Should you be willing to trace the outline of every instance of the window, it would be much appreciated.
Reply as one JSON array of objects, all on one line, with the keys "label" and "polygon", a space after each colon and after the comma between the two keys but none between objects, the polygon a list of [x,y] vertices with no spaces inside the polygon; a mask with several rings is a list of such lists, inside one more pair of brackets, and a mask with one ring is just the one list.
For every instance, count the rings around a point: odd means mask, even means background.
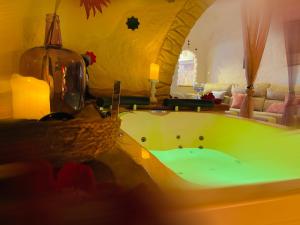
[{"label": "window", "polygon": [[178,73],[177,82],[177,86],[193,86],[196,80],[197,72],[197,59],[195,53],[189,50],[183,50],[179,58],[178,65],[178,70],[177,75]]}]

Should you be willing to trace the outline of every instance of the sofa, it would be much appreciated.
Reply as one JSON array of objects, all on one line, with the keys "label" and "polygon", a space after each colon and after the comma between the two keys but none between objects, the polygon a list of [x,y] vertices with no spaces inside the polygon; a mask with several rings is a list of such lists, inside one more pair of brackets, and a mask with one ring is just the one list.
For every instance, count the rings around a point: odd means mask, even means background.
[{"label": "sofa", "polygon": [[[254,112],[253,117],[255,119],[267,122],[276,123],[280,124],[282,120],[286,98],[288,92],[288,88],[287,86],[272,84],[265,83],[255,84],[255,91],[253,100],[254,108]],[[246,94],[246,89],[245,85],[237,84],[233,84],[231,93],[232,95],[239,94]],[[230,110],[225,112],[226,114],[230,115],[234,115],[236,116],[240,114],[240,107],[234,107],[232,104],[232,97],[229,103],[231,106]],[[296,95],[300,95],[300,86],[296,86]],[[300,107],[299,105],[297,111],[298,118],[300,114]]]},{"label": "sofa", "polygon": [[[276,123],[281,123],[283,112],[282,110],[273,110],[274,106],[279,105],[283,105],[288,92],[288,86],[266,83],[256,83],[255,86],[255,90],[253,102],[254,104],[254,119],[267,122]],[[211,92],[218,98],[222,99],[223,104],[227,104],[231,106],[229,110],[224,113],[232,116],[238,116],[240,113],[240,107],[233,106],[233,96],[246,94],[246,84],[235,84],[209,83],[204,84],[204,94]],[[183,98],[193,98],[196,94],[191,86],[190,92],[183,92],[188,90],[186,86],[186,89],[179,94],[172,97]],[[296,95],[300,95],[300,84],[296,88]],[[298,106],[297,118],[298,120],[300,117],[300,106]]]}]

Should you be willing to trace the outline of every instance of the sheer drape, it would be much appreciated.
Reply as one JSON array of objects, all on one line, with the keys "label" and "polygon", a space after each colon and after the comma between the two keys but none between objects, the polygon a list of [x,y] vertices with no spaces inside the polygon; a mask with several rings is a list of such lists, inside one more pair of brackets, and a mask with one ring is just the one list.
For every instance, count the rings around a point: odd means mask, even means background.
[{"label": "sheer drape", "polygon": [[284,26],[284,32],[286,47],[286,53],[288,69],[288,79],[289,89],[288,96],[286,100],[285,110],[282,121],[283,125],[292,126],[294,123],[294,117],[297,111],[295,101],[295,88],[297,79],[299,64],[300,66],[300,20],[293,20],[289,21],[285,21]]},{"label": "sheer drape", "polygon": [[253,103],[254,85],[263,54],[265,47],[269,31],[271,18],[271,10],[268,6],[267,1],[263,0],[245,0],[242,4],[242,22],[243,30],[244,52],[244,62],[245,72],[247,83],[247,95],[245,99],[241,108],[241,113],[240,113],[242,117],[251,118],[253,113]]}]

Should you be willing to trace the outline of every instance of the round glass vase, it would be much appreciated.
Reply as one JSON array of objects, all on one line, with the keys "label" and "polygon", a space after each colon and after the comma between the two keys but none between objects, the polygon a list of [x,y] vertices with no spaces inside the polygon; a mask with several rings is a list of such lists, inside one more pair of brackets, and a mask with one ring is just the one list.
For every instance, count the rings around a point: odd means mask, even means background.
[{"label": "round glass vase", "polygon": [[196,99],[199,100],[201,100],[202,94],[203,96],[204,88],[204,84],[200,83],[196,83],[198,82],[194,83],[193,88],[197,95],[196,94]]},{"label": "round glass vase", "polygon": [[62,42],[59,16],[55,14],[48,14],[46,18],[45,41],[44,46],[39,47],[35,47],[26,51],[21,57],[20,62],[20,74],[23,76],[29,76],[46,81],[49,85],[51,94],[50,99],[51,112],[64,112],[73,114],[81,110],[84,106],[84,97],[86,85],[86,70],[84,61],[81,55],[75,52],[62,47]]}]

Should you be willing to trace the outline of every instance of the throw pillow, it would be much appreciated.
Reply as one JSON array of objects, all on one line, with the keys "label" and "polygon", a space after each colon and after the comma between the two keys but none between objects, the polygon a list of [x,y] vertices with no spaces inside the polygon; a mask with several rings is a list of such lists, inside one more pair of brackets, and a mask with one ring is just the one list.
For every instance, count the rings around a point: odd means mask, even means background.
[{"label": "throw pillow", "polygon": [[214,98],[224,100],[226,92],[227,91],[212,91],[212,94],[216,97]]},{"label": "throw pillow", "polygon": [[232,108],[240,109],[246,96],[246,94],[236,93],[234,93],[233,96],[231,107]]},{"label": "throw pillow", "polygon": [[283,114],[285,109],[286,104],[284,103],[274,103],[270,105],[267,110],[268,113],[272,113]]}]

